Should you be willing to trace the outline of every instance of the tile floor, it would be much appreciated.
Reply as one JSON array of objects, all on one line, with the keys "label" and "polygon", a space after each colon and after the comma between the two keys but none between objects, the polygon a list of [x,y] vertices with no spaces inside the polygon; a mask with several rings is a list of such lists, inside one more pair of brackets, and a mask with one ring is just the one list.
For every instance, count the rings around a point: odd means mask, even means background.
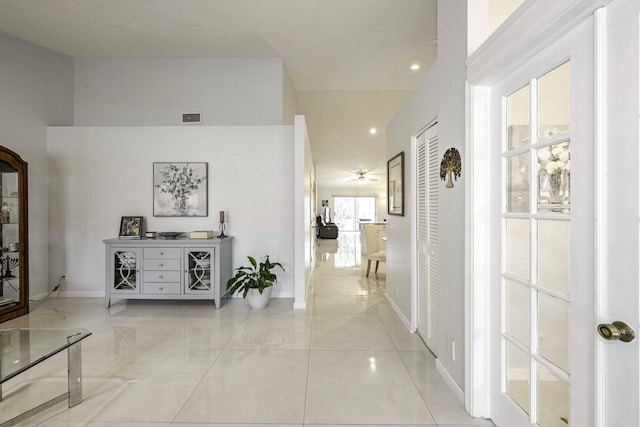
[{"label": "tile floor", "polygon": [[[69,410],[63,402],[24,422],[19,426],[191,426],[380,426],[492,426],[490,421],[470,418],[435,369],[434,359],[417,336],[408,332],[385,300],[385,271],[382,266],[377,277],[362,277],[353,246],[336,241],[320,240],[314,283],[306,311],[293,311],[291,299],[273,299],[268,307],[260,311],[251,311],[241,299],[226,300],[221,309],[215,310],[211,302],[119,301],[106,310],[102,299],[52,298],[33,305],[29,315],[3,323],[1,327],[62,328],[86,328],[94,333],[82,343],[84,402]],[[49,360],[2,386],[4,399],[0,404],[0,422],[14,416],[25,405],[34,406],[64,392],[66,388],[66,354]]]}]

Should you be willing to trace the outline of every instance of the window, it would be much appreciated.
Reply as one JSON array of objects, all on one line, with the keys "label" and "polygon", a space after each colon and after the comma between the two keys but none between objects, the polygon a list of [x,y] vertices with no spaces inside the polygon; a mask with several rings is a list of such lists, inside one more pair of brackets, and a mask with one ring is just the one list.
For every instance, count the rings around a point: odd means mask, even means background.
[{"label": "window", "polygon": [[374,222],[377,220],[376,208],[377,198],[370,196],[357,196],[355,197],[334,197],[334,206],[333,221],[337,226],[340,231],[359,231],[359,221]]}]

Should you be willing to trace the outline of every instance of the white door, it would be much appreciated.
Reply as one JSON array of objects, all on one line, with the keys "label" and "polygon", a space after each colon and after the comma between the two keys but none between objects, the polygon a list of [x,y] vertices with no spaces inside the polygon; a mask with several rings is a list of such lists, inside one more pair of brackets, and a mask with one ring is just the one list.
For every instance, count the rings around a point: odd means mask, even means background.
[{"label": "white door", "polygon": [[439,214],[438,187],[440,179],[437,124],[434,124],[417,137],[416,143],[417,199],[417,247],[418,261],[417,265],[418,301],[418,324],[417,331],[433,354],[438,357],[439,339],[439,263],[438,252],[439,230]]},{"label": "white door", "polygon": [[498,427],[540,426],[544,427],[593,426],[593,354],[595,335],[594,318],[594,270],[593,89],[593,20],[588,19],[493,87],[491,93],[493,188],[492,214],[494,219],[491,312],[492,333],[491,352],[491,416]]},{"label": "white door", "polygon": [[[606,35],[602,49],[607,60],[603,70],[603,77],[599,84],[602,88],[602,100],[596,100],[597,113],[605,124],[602,128],[603,142],[601,150],[596,154],[604,177],[600,184],[600,210],[597,215],[603,218],[602,226],[598,227],[599,255],[598,263],[602,266],[598,276],[601,285],[596,290],[598,304],[595,323],[610,324],[615,321],[626,322],[638,334],[640,329],[639,256],[639,170],[640,73],[639,39],[640,3],[636,0],[616,0],[607,7],[603,17],[602,33]],[[597,415],[599,427],[640,427],[640,400],[639,369],[640,361],[639,340],[637,336],[632,342],[597,340],[596,354]]]}]

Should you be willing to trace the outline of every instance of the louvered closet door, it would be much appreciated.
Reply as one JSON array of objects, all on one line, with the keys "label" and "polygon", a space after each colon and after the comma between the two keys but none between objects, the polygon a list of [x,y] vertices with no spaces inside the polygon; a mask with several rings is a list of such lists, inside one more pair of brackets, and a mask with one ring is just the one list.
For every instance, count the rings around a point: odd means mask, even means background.
[{"label": "louvered closet door", "polygon": [[418,272],[418,332],[429,348],[437,357],[439,345],[439,268],[438,245],[438,189],[439,177],[437,125],[434,124],[417,138],[417,190]]}]

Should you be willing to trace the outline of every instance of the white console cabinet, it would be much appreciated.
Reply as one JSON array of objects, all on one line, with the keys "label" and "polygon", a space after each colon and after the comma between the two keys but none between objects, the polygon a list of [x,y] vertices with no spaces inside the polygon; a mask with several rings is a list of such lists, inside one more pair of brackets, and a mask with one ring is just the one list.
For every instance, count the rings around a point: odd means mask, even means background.
[{"label": "white console cabinet", "polygon": [[232,237],[221,239],[141,239],[131,240],[118,238],[103,240],[106,245],[106,277],[105,297],[109,308],[112,298],[127,299],[209,299],[214,300],[216,308],[220,307],[222,298],[226,293],[226,283],[232,275]]}]

